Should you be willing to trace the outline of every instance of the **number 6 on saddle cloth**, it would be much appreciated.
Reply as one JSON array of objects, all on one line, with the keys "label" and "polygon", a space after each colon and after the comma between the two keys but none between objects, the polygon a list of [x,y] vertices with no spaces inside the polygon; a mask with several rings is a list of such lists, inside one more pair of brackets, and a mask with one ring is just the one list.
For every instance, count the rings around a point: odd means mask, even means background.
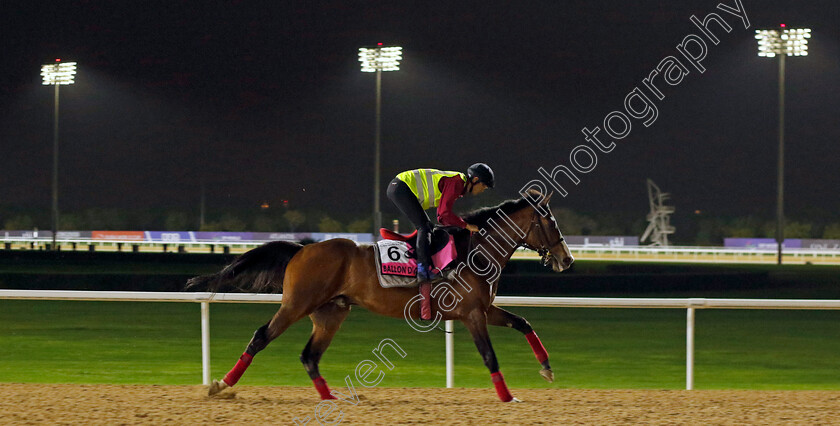
[{"label": "number 6 on saddle cloth", "polygon": [[[417,271],[417,264],[414,252],[414,244],[416,240],[416,231],[409,235],[403,235],[383,228],[379,230],[383,239],[374,245],[377,274],[381,286],[385,288],[398,287],[418,287],[415,279]],[[453,236],[442,227],[436,227],[432,233],[432,241],[430,247],[432,253],[433,272],[439,274],[457,258],[457,252]]]}]

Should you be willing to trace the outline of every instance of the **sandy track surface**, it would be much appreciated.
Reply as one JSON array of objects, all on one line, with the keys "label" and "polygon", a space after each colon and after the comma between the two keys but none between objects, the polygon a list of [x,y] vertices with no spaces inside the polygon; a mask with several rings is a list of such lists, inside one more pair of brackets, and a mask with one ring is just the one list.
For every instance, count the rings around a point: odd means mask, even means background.
[{"label": "sandy track surface", "polygon": [[[340,420],[340,424],[634,424],[840,424],[840,391],[694,391],[537,389],[512,391],[523,403],[499,403],[492,389],[485,389],[357,388],[360,400],[356,406],[344,401],[321,404],[320,411],[324,424]],[[294,424],[295,417],[300,424],[319,425],[315,417],[320,402],[314,389],[295,387],[242,387],[228,390],[210,399],[202,386],[79,385],[0,384],[0,424],[198,424],[217,423],[240,424]]]}]

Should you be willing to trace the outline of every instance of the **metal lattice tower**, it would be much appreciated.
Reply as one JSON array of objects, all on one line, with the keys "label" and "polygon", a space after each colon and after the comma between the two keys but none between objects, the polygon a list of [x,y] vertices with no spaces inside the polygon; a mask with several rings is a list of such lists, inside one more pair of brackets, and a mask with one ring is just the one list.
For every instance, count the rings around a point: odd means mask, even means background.
[{"label": "metal lattice tower", "polygon": [[670,225],[670,215],[676,210],[673,206],[664,204],[670,199],[670,194],[661,192],[660,188],[650,179],[647,179],[647,187],[649,199],[650,211],[646,218],[650,223],[640,239],[640,242],[644,242],[648,237],[652,246],[668,246],[668,235],[675,233],[675,227]]}]

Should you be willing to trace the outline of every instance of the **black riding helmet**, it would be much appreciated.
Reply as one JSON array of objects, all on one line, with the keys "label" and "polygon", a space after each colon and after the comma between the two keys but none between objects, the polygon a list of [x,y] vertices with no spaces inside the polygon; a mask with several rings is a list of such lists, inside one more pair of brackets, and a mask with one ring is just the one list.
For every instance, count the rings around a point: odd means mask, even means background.
[{"label": "black riding helmet", "polygon": [[483,163],[476,163],[469,167],[467,171],[467,178],[471,181],[473,177],[478,177],[479,181],[485,184],[489,188],[494,188],[494,173],[491,168],[487,165]]}]

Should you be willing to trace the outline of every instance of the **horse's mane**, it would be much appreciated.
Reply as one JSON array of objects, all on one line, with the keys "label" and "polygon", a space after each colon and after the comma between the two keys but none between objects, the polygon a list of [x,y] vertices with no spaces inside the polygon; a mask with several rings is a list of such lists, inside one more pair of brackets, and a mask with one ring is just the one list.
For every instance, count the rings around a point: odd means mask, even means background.
[{"label": "horse's mane", "polygon": [[463,216],[465,222],[481,227],[486,227],[488,219],[496,219],[498,222],[498,215],[495,211],[500,210],[507,215],[518,211],[530,205],[526,197],[508,200],[496,206],[481,208],[473,211]]}]

